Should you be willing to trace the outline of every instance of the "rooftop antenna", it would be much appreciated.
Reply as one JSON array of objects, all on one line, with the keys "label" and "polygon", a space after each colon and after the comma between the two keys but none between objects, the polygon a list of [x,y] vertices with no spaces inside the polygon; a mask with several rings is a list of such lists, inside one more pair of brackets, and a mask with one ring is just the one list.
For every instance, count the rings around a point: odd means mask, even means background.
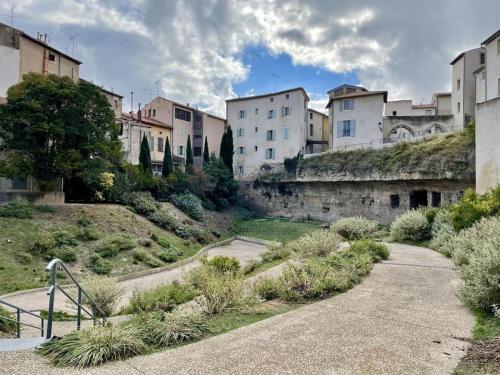
[{"label": "rooftop antenna", "polygon": [[133,96],[134,94],[132,90],[130,93],[131,97],[130,106],[131,110],[130,111],[131,115],[133,112]]},{"label": "rooftop antenna", "polygon": [[68,38],[71,44],[72,51],[71,56],[74,57],[77,50],[77,42],[76,38],[78,35],[79,34],[74,34]]},{"label": "rooftop antenna", "polygon": [[276,93],[277,87],[277,79],[279,76],[275,71],[273,74],[272,72],[272,77],[274,77],[274,90]]},{"label": "rooftop antenna", "polygon": [[144,91],[149,94],[150,98],[151,101],[153,99],[153,95],[154,91],[153,89],[145,89]]},{"label": "rooftop antenna", "polygon": [[159,94],[159,90],[160,80],[156,80],[155,82],[156,86],[156,95],[158,98]]}]

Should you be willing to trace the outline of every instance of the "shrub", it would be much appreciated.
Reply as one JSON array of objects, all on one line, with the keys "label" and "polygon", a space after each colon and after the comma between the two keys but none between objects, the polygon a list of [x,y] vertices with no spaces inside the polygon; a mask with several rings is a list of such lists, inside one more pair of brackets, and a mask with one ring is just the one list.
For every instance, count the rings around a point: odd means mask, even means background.
[{"label": "shrub", "polygon": [[0,205],[0,217],[8,217],[24,219],[31,218],[33,217],[33,205],[26,200],[27,199],[18,198],[4,205]]},{"label": "shrub", "polygon": [[240,264],[239,260],[233,257],[224,256],[220,255],[217,255],[206,261],[207,265],[214,268],[217,271],[221,273],[230,273],[234,274],[238,272],[240,268]]},{"label": "shrub", "polygon": [[165,229],[170,230],[174,230],[177,226],[177,221],[175,217],[168,212],[164,210],[157,210],[157,211],[149,215],[148,214],[148,219],[157,225]]},{"label": "shrub", "polygon": [[451,221],[456,231],[469,227],[483,217],[488,217],[500,213],[500,185],[494,189],[479,197],[472,189],[468,189],[460,200],[460,202],[452,206],[450,210],[451,214]]},{"label": "shrub", "polygon": [[172,263],[176,261],[178,257],[178,253],[173,249],[166,249],[168,250],[164,250],[158,253],[158,258],[164,262],[167,263]]},{"label": "shrub", "polygon": [[102,232],[95,227],[91,226],[84,226],[86,227],[79,228],[76,233],[76,238],[82,241],[92,241],[100,239],[102,235]]},{"label": "shrub", "polygon": [[280,246],[272,246],[270,247],[262,253],[261,254],[262,261],[265,263],[275,261],[275,260],[286,259],[290,256],[290,251],[287,247],[283,245],[278,245]]},{"label": "shrub", "polygon": [[9,334],[13,334],[15,333],[17,328],[17,324],[13,321],[2,319],[2,317],[6,318],[15,319],[15,318],[12,313],[8,310],[1,306],[0,307],[0,332],[3,332]]},{"label": "shrub", "polygon": [[30,254],[37,255],[48,256],[49,252],[56,246],[55,240],[51,233],[45,232],[41,232],[37,237],[33,243],[30,247]]},{"label": "shrub", "polygon": [[484,218],[470,228],[461,231],[453,241],[453,245],[455,249],[452,255],[455,262],[458,266],[458,271],[460,279],[459,295],[463,302],[472,308],[489,309],[492,305],[500,303],[500,218],[496,217],[494,218]]},{"label": "shrub", "polygon": [[133,249],[136,246],[132,237],[128,235],[114,235],[107,238],[97,247],[96,252],[103,257],[112,257],[118,254],[119,252]]},{"label": "shrub", "polygon": [[283,294],[280,288],[281,284],[280,284],[279,280],[268,278],[261,278],[257,280],[253,286],[253,290],[255,294],[259,296],[265,300],[271,300],[279,298],[279,296]]},{"label": "shrub", "polygon": [[65,246],[63,247],[50,249],[52,250],[48,253],[54,258],[57,258],[65,262],[71,263],[76,262],[77,258],[77,253],[75,249],[69,246]]},{"label": "shrub", "polygon": [[342,238],[334,232],[327,230],[317,230],[288,243],[285,245],[288,250],[297,254],[302,258],[317,257],[324,257],[337,250]]},{"label": "shrub", "polygon": [[422,241],[430,238],[430,228],[426,216],[420,211],[414,210],[410,210],[396,218],[392,224],[390,230],[391,238],[396,241],[406,240],[417,241]]},{"label": "shrub", "polygon": [[436,215],[431,229],[432,239],[430,243],[431,247],[447,256],[451,256],[452,252],[452,248],[450,246],[452,239],[457,235],[451,222],[450,213],[448,210],[440,210]]},{"label": "shrub", "polygon": [[34,255],[40,255],[47,259],[51,259],[55,257],[60,257],[61,260],[66,261],[61,257],[66,257],[68,262],[76,260],[76,251],[70,250],[70,246],[75,246],[78,242],[71,232],[64,230],[59,230],[54,232],[41,232],[30,247],[30,253]]},{"label": "shrub", "polygon": [[[123,292],[123,290],[118,286],[117,282],[113,279],[105,277],[98,277],[94,276],[87,279],[82,283],[82,287],[89,296],[99,306],[106,317],[111,316]],[[93,307],[89,299],[83,296],[83,303],[91,309]],[[102,317],[102,313],[96,310],[96,314]]]},{"label": "shrub", "polygon": [[197,226],[189,224],[183,224],[179,226],[175,229],[176,235],[184,239],[191,239],[200,243],[203,244],[209,243],[211,239],[209,233],[201,228]]},{"label": "shrub", "polygon": [[372,236],[374,235],[378,228],[378,223],[373,220],[369,220],[359,216],[357,217],[351,217],[339,220],[334,223],[331,227],[332,230],[344,238],[348,240],[356,240]]},{"label": "shrub", "polygon": [[31,254],[27,253],[17,253],[15,257],[16,261],[21,264],[28,264],[32,262],[33,258]]},{"label": "shrub", "polygon": [[148,216],[152,214],[157,210],[157,206],[156,202],[153,198],[150,193],[140,192],[134,192],[126,195],[124,199],[126,204],[132,207],[135,211],[135,212],[143,215]]},{"label": "shrub", "polygon": [[133,251],[133,258],[138,261],[140,261],[153,268],[159,267],[163,265],[163,264],[160,260],[156,258],[146,250],[144,249],[138,249]]},{"label": "shrub", "polygon": [[58,230],[52,233],[52,235],[55,241],[56,245],[60,247],[65,246],[74,246],[78,244],[78,242],[74,235],[70,232],[66,230]]},{"label": "shrub", "polygon": [[144,319],[139,321],[140,330],[142,338],[146,343],[156,347],[166,347],[182,343],[195,341],[202,337],[209,330],[206,317],[198,310],[191,307],[179,308],[171,312],[150,315]]},{"label": "shrub", "polygon": [[106,260],[102,259],[102,257],[97,254],[93,254],[95,255],[90,256],[86,263],[86,267],[93,271],[94,272],[99,275],[106,275],[110,273],[112,269],[112,263]]},{"label": "shrub", "polygon": [[204,216],[204,212],[201,200],[197,197],[191,193],[177,194],[173,193],[170,198],[171,202],[178,208],[192,218],[198,221],[203,221]]},{"label": "shrub", "polygon": [[129,304],[125,310],[127,314],[135,313],[139,313],[157,311],[163,311],[165,312],[173,310],[178,305],[183,304],[193,299],[196,294],[194,289],[190,285],[172,283],[172,284],[163,285],[146,291],[138,290],[134,291]]},{"label": "shrub", "polygon": [[87,214],[84,213],[78,218],[77,223],[78,225],[84,227],[88,227],[96,224],[94,222]]},{"label": "shrub", "polygon": [[350,251],[357,254],[368,254],[371,258],[373,262],[378,262],[382,260],[388,259],[389,255],[389,250],[386,245],[382,244],[383,243],[378,243],[372,240],[359,240],[353,242],[350,247]]},{"label": "shrub", "polygon": [[139,337],[138,330],[132,327],[126,327],[109,325],[107,326],[98,326],[73,332],[61,338],[56,338],[44,344],[38,349],[39,353],[49,358],[56,366],[68,366],[80,368],[91,366],[97,366],[109,361],[120,360],[140,354],[146,350],[146,346]]}]

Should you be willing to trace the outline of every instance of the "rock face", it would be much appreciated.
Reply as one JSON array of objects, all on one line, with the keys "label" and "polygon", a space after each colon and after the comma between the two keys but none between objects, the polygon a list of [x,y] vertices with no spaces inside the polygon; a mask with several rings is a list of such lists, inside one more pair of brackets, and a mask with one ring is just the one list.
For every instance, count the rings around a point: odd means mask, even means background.
[{"label": "rock face", "polygon": [[251,201],[270,215],[287,217],[297,219],[312,219],[332,222],[341,218],[359,215],[376,220],[382,224],[390,224],[396,217],[409,209],[423,206],[436,207],[453,203],[459,200],[465,189],[474,186],[474,180],[428,179],[372,180],[363,181],[351,180],[325,180],[321,181],[317,179],[310,181],[303,179],[280,181],[257,181],[242,183],[241,191],[247,201]]}]

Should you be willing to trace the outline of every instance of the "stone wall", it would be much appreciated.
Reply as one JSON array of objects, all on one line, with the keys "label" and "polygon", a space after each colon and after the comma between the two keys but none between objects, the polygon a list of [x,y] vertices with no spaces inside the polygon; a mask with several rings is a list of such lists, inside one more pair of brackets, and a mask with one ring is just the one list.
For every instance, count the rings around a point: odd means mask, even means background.
[{"label": "stone wall", "polygon": [[435,206],[448,205],[459,200],[465,189],[475,186],[473,181],[440,179],[432,180],[420,180],[350,181],[303,181],[265,182],[257,180],[253,182],[246,182],[241,184],[241,192],[246,200],[252,202],[271,216],[280,216],[297,219],[312,219],[333,222],[341,218],[359,215],[376,220],[382,224],[389,224],[399,215],[411,208],[420,205]]}]

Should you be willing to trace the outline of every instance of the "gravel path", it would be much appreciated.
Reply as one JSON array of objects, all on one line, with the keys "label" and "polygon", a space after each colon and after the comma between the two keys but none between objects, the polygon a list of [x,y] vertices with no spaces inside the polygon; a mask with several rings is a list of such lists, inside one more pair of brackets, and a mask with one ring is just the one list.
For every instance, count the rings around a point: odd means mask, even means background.
[{"label": "gravel path", "polygon": [[454,337],[468,337],[474,321],[472,316],[456,297],[457,277],[450,262],[442,256],[430,250],[407,245],[392,244],[391,259],[375,266],[373,271],[362,283],[346,293],[254,324],[237,330],[189,345],[96,368],[77,371],[50,367],[45,360],[30,352],[0,353],[0,374],[7,374],[140,374],[355,374],[427,374],[431,375],[449,374],[463,354],[466,344]]}]

